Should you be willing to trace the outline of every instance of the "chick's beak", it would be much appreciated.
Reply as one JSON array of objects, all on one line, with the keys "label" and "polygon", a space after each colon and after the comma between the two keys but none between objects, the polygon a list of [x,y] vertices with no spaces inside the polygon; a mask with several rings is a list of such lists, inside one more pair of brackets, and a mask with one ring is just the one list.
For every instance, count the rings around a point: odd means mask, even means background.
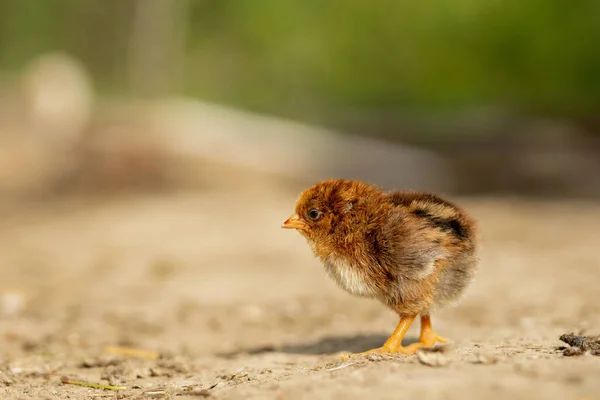
[{"label": "chick's beak", "polygon": [[300,218],[297,214],[294,214],[283,223],[282,228],[287,229],[303,229],[307,226],[306,225]]}]

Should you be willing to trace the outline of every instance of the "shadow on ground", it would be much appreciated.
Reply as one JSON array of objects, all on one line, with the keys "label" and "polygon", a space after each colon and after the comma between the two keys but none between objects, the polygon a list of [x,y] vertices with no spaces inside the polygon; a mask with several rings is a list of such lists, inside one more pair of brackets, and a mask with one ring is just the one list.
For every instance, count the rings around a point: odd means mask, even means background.
[{"label": "shadow on ground", "polygon": [[[255,355],[274,352],[278,352],[292,354],[319,355],[333,354],[343,352],[357,353],[380,347],[384,344],[388,337],[387,335],[372,334],[374,335],[342,336],[328,336],[315,341],[302,344],[288,345],[284,345],[279,347],[271,346],[262,346],[234,352],[217,354],[217,356],[227,358],[245,354]],[[406,338],[403,342],[404,346],[417,342],[418,338]]]}]

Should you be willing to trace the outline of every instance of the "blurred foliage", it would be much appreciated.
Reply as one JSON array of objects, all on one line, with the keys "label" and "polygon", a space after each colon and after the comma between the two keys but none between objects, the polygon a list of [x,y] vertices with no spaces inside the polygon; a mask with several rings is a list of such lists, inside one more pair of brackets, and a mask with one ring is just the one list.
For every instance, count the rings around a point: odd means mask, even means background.
[{"label": "blurred foliage", "polygon": [[129,1],[113,0],[26,0],[20,1],[0,0],[0,69],[16,70],[43,52],[52,51],[66,51],[79,58],[85,64],[104,87],[124,88],[126,77],[125,66],[133,3]]},{"label": "blurred foliage", "polygon": [[[597,114],[600,97],[600,0],[532,0],[526,1],[426,0],[419,2],[379,0],[307,0],[303,1],[265,0],[171,0],[180,7],[185,4],[182,66],[179,90],[196,96],[270,113],[311,120],[323,120],[339,112],[409,109],[450,110],[486,105],[538,113],[583,117]],[[145,4],[128,0],[0,0],[0,69],[16,69],[42,51],[59,49],[68,51],[83,60],[104,90],[126,89],[129,45],[135,7]],[[150,39],[146,46],[157,45]]]}]

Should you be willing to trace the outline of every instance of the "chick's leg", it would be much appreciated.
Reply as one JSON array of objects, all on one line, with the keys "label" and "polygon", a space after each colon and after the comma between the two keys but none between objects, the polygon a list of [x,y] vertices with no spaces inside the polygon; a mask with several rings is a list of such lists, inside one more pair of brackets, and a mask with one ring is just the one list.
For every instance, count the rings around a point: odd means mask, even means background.
[{"label": "chick's leg", "polygon": [[410,354],[414,354],[418,347],[412,345],[405,347],[402,346],[402,340],[416,317],[414,314],[413,316],[403,317],[400,320],[395,330],[382,347],[356,354],[349,354],[342,357],[343,359],[347,359],[353,355],[391,353]]},{"label": "chick's leg", "polygon": [[429,315],[421,315],[421,329],[419,341],[419,344],[424,347],[429,347],[433,346],[437,342],[444,343],[448,342],[448,340],[436,334],[432,327],[431,320]]}]

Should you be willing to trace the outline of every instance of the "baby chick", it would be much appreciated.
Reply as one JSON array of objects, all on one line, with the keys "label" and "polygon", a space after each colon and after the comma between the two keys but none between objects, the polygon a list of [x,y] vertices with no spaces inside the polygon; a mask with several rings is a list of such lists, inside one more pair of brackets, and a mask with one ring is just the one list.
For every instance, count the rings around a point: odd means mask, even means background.
[{"label": "baby chick", "polygon": [[[283,228],[295,229],[302,234],[333,280],[349,293],[358,296],[378,299],[399,314],[400,320],[395,330],[383,346],[364,353],[392,353],[413,354],[421,346],[428,347],[447,340],[437,335],[431,326],[430,311],[457,301],[473,278],[477,267],[477,246],[475,221],[461,208],[433,194],[413,191],[384,192],[378,188],[358,181],[344,180],[328,180],[317,184],[302,193],[297,201],[295,213],[283,223]],[[420,342],[402,347],[402,340],[415,318],[420,315],[421,324]]]}]

